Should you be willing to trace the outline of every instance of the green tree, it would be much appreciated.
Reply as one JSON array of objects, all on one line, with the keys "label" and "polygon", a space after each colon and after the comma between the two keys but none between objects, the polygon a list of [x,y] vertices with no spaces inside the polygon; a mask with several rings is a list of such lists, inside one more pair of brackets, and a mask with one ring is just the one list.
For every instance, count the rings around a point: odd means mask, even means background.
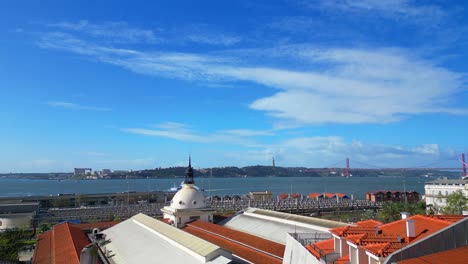
[{"label": "green tree", "polygon": [[401,203],[390,202],[386,202],[378,213],[378,218],[384,222],[391,222],[396,220],[401,219],[401,217],[400,213],[404,211],[403,204]]},{"label": "green tree", "polygon": [[464,196],[464,194],[460,191],[456,191],[446,197],[446,206],[442,209],[443,213],[448,214],[462,214],[462,211],[468,209],[468,198]]}]

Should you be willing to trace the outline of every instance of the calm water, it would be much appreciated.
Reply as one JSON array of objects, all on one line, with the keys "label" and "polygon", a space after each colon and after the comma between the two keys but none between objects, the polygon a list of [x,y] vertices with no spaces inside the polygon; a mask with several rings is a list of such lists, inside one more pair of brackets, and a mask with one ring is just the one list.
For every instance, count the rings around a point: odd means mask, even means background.
[{"label": "calm water", "polygon": [[[236,194],[242,195],[252,191],[260,191],[271,190],[274,195],[285,192],[286,193],[294,192],[306,195],[313,192],[329,192],[334,193],[338,192],[352,195],[356,198],[364,198],[366,191],[382,189],[389,190],[403,190],[406,186],[406,190],[414,190],[424,195],[424,182],[432,179],[418,178],[384,177],[352,177],[347,179],[339,177],[322,178],[292,177],[270,177],[268,178],[195,178],[196,185],[204,189],[207,194],[215,195]],[[166,190],[175,185],[179,185],[182,179],[146,179],[122,180],[83,180],[79,181],[71,180],[58,181],[54,180],[34,180],[0,179],[0,197],[11,196],[52,195],[63,193],[100,193],[134,191],[143,191]]]}]

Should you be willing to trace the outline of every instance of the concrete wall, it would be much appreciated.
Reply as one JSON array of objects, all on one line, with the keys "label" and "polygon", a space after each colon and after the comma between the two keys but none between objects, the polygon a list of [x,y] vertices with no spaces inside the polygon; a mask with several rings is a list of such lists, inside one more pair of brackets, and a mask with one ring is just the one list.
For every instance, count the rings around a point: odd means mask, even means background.
[{"label": "concrete wall", "polygon": [[300,243],[293,237],[288,233],[286,239],[286,243],[285,252],[283,258],[283,264],[319,264],[326,263],[319,260],[314,256]]}]

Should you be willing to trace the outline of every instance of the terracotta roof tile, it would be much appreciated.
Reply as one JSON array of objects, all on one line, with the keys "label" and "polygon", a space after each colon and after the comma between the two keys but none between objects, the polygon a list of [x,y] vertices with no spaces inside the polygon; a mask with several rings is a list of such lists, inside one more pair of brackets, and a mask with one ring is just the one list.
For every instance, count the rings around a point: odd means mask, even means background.
[{"label": "terracotta roof tile", "polygon": [[451,264],[463,264],[467,263],[468,257],[468,246],[458,248],[454,249],[445,251],[420,257],[408,259],[407,260],[399,261],[398,264],[429,264],[427,263],[436,264],[446,264],[449,259]]},{"label": "terracotta roof tile", "polygon": [[331,253],[334,252],[334,239],[329,239],[321,241],[308,245],[307,244],[306,249],[319,260],[321,257]]},{"label": "terracotta roof tile", "polygon": [[285,246],[275,242],[222,226],[217,225],[203,221],[198,220],[187,224],[187,225],[183,230],[231,251],[232,253],[255,263],[281,263],[285,248]]},{"label": "terracotta roof tile", "polygon": [[321,196],[323,194],[317,193],[310,193],[308,196],[308,198],[316,198]]},{"label": "terracotta roof tile", "polygon": [[383,224],[382,222],[372,219],[368,219],[370,220],[360,221],[356,223],[358,226],[365,227],[375,227]]},{"label": "terracotta roof tile", "polygon": [[51,240],[52,231],[48,231],[40,234],[37,239],[36,247],[33,258],[33,263],[52,263],[52,238]]},{"label": "terracotta roof tile", "polygon": [[334,263],[335,264],[346,264],[350,262],[350,258],[349,254],[338,258]]},{"label": "terracotta roof tile", "polygon": [[52,226],[52,230],[43,233],[39,235],[33,259],[33,263],[37,264],[64,263],[70,264],[79,263],[79,258],[83,248],[90,243],[85,234],[85,230],[90,230],[94,228],[99,228],[103,229],[113,225],[118,222],[107,222],[83,224],[74,224],[67,222],[66,222]]}]

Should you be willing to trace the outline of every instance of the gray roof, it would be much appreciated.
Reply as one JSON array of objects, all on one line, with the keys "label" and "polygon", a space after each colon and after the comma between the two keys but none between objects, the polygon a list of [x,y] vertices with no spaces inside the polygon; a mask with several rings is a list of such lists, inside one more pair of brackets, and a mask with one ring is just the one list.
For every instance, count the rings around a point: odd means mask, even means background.
[{"label": "gray roof", "polygon": [[241,231],[255,235],[282,244],[286,244],[286,233],[310,233],[319,240],[322,238],[329,238],[330,234],[328,230],[333,227],[343,226],[347,225],[342,223],[320,219],[309,217],[295,215],[254,208],[249,208],[243,213],[237,214],[221,223],[222,225]]},{"label": "gray roof", "polygon": [[170,263],[205,263],[215,260],[220,257],[219,263],[230,263],[222,260],[229,258],[231,253],[211,243],[143,214],[138,214],[129,219],[103,231],[106,236],[106,240],[110,239],[109,243],[102,245],[108,250],[112,250],[110,260],[114,263],[165,263],[170,260]]}]

